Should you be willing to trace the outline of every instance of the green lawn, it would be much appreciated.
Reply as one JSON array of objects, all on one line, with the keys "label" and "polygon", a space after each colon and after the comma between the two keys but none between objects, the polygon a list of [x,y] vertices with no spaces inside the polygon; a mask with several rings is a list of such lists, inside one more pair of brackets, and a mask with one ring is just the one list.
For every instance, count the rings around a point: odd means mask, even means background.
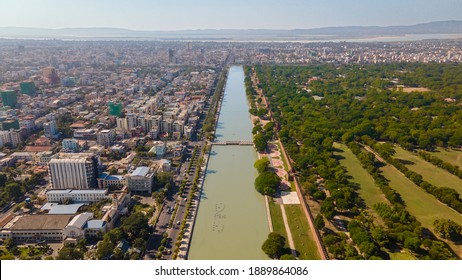
[{"label": "green lawn", "polygon": [[356,157],[346,145],[338,143],[334,143],[334,147],[342,152],[335,152],[335,155],[339,155],[345,158],[340,160],[340,162],[347,170],[351,181],[359,185],[359,189],[358,192],[365,202],[367,206],[371,209],[373,208],[373,205],[382,202],[387,202],[386,198],[383,194],[379,187],[376,186],[372,177],[361,165],[360,161]]},{"label": "green lawn", "polygon": [[391,253],[389,251],[390,259],[393,260],[415,260],[415,258],[409,253],[405,252],[401,252]]},{"label": "green lawn", "polygon": [[273,225],[273,231],[280,234],[286,238],[287,241],[287,235],[284,224],[281,211],[280,205],[273,202],[272,198],[268,196],[269,209],[270,209],[272,225]]},{"label": "green lawn", "polygon": [[453,150],[451,149],[437,148],[437,152],[431,152],[432,155],[439,158],[444,161],[457,166],[462,169],[462,151]]},{"label": "green lawn", "polygon": [[307,220],[305,216],[303,211],[302,206],[297,204],[298,205],[284,205],[289,225],[296,250],[300,253],[299,259],[310,260],[317,260],[321,259],[319,255],[317,247],[313,237]]},{"label": "green lawn", "polygon": [[[423,226],[433,231],[433,224],[434,220],[442,218],[450,219],[461,225],[462,223],[462,216],[447,206],[439,202],[436,198],[429,194],[409,180],[405,176],[389,165],[388,165],[381,168],[383,174],[390,182],[390,186],[398,192],[402,197],[406,204],[406,209],[421,222]],[[460,256],[462,256],[462,245],[458,245],[450,244],[451,248]]]},{"label": "green lawn", "polygon": [[449,187],[454,189],[462,195],[462,180],[456,176],[451,174],[445,170],[437,167],[421,158],[417,155],[405,150],[400,147],[395,147],[396,153],[395,158],[401,159],[415,163],[413,164],[405,164],[409,169],[421,175],[424,180],[438,187]]}]

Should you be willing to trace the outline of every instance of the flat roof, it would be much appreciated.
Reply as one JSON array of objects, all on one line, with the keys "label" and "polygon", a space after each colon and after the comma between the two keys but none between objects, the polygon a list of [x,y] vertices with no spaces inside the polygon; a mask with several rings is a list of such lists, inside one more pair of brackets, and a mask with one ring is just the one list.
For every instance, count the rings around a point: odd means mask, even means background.
[{"label": "flat roof", "polygon": [[48,214],[54,214],[52,215],[61,214],[76,214],[79,208],[86,204],[81,203],[75,204],[62,205],[55,203],[47,203],[40,209],[45,210],[49,210]]},{"label": "flat roof", "polygon": [[65,189],[66,190],[58,189],[51,189],[53,190],[48,190],[47,193],[58,194],[82,194],[95,193],[99,193],[103,194],[107,193],[107,189],[87,189],[83,190]]},{"label": "flat roof", "polygon": [[146,176],[149,172],[149,167],[137,167],[130,176],[142,176],[142,177]]},{"label": "flat roof", "polygon": [[106,223],[104,220],[89,220],[87,223],[86,227],[90,229],[100,229],[104,228],[104,227]]},{"label": "flat roof", "polygon": [[69,222],[75,215],[69,215],[65,214],[61,215],[46,215],[38,214],[36,215],[32,215],[19,217],[19,218],[14,224],[11,228],[11,230],[60,230],[65,228]]}]

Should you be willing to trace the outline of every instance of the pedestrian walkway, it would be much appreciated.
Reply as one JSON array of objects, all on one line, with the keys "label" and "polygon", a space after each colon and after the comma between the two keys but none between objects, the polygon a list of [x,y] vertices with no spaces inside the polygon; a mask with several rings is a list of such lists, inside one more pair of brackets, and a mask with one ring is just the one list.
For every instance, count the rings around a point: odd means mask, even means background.
[{"label": "pedestrian walkway", "polygon": [[268,198],[269,197],[265,195],[265,202],[267,217],[269,229],[270,232],[273,232],[273,227],[271,218],[271,214],[269,206]]},{"label": "pedestrian walkway", "polygon": [[289,227],[287,218],[284,205],[282,204],[280,204],[283,220],[287,235],[289,246],[290,250],[291,249],[292,253],[296,258],[297,256],[297,255],[292,237],[291,231]]}]

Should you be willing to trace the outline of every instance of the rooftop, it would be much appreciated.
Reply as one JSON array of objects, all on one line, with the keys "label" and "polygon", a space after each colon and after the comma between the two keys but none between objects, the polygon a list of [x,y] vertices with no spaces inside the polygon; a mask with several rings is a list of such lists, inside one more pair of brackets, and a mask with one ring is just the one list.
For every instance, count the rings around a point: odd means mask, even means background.
[{"label": "rooftop", "polygon": [[89,219],[93,218],[94,214],[89,212],[85,212],[76,216],[69,222],[68,226],[73,226],[79,228],[83,228]]},{"label": "rooftop", "polygon": [[149,167],[137,167],[133,172],[133,173],[128,176],[142,176],[142,177],[146,176],[149,172]]},{"label": "rooftop", "polygon": [[79,208],[86,204],[81,203],[77,204],[61,205],[57,203],[47,203],[41,207],[41,210],[49,210],[48,214],[55,214],[53,215],[60,214],[76,214]]},{"label": "rooftop", "polygon": [[58,189],[54,190],[48,190],[47,193],[58,194],[62,193],[67,194],[65,193],[73,194],[73,193],[77,194],[82,193],[80,194],[95,193],[100,193],[104,194],[108,192],[107,191],[106,189],[94,189],[78,190],[68,189],[64,190]]},{"label": "rooftop", "polygon": [[23,216],[19,218],[11,228],[11,230],[59,230],[65,228],[71,219],[75,215],[44,215],[40,214],[36,215]]},{"label": "rooftop", "polygon": [[104,220],[89,220],[87,223],[86,227],[90,229],[99,229],[104,228],[104,227],[106,223]]}]

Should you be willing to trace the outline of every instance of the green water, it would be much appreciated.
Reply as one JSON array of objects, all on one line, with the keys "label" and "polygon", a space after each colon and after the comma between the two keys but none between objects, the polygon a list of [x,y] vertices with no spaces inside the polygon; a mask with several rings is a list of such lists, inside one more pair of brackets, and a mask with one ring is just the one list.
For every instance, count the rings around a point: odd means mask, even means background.
[{"label": "green water", "polygon": [[[253,183],[257,174],[253,166],[257,158],[255,150],[252,146],[213,146],[205,179],[203,190],[188,257],[190,259],[228,259],[232,260],[253,259],[268,259],[262,251],[261,246],[269,233],[263,196],[255,191]],[[217,135],[220,140],[250,140],[252,127],[245,95],[243,67],[232,66],[229,73],[217,131]]]}]

